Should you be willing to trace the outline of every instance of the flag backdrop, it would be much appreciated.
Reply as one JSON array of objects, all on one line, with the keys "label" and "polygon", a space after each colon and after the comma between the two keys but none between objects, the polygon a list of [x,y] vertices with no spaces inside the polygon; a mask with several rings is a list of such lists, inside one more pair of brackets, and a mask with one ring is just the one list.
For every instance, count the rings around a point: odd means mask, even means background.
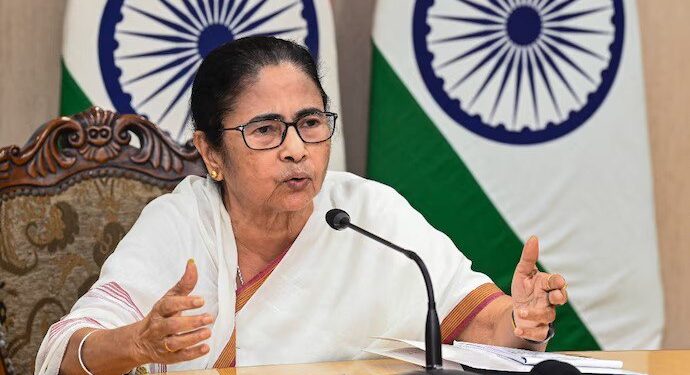
[{"label": "flag backdrop", "polygon": [[375,18],[368,176],[395,187],[439,229],[447,233],[480,270],[490,275],[507,292],[524,242],[532,233],[541,236],[540,266],[547,271],[562,273],[569,282],[570,304],[558,309],[557,333],[549,349],[582,349],[659,348],[663,325],[663,300],[660,280],[636,3],[630,0],[378,0]]},{"label": "flag backdrop", "polygon": [[[67,115],[81,111],[93,104],[122,113],[136,113],[147,116],[151,121],[166,130],[180,142],[191,138],[189,100],[194,75],[202,60],[212,49],[224,42],[238,38],[255,35],[270,35],[295,41],[308,47],[321,63],[324,88],[331,98],[331,111],[339,111],[339,94],[335,37],[331,6],[328,0],[126,0],[70,0],[67,6],[64,29],[61,113]],[[333,141],[330,169],[345,170],[344,145],[341,121]]]}]

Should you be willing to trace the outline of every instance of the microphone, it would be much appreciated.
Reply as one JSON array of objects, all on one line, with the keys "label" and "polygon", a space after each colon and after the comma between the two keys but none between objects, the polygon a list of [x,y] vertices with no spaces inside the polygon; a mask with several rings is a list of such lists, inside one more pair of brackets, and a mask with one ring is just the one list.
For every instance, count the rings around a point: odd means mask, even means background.
[{"label": "microphone", "polygon": [[541,375],[581,375],[582,373],[574,366],[570,364],[563,362],[555,360],[547,360],[537,364],[531,369],[530,374]]},{"label": "microphone", "polygon": [[425,282],[428,300],[428,307],[425,336],[426,360],[426,371],[420,371],[410,372],[404,375],[421,374],[460,375],[469,375],[475,373],[457,370],[443,369],[442,360],[442,351],[440,327],[434,296],[431,278],[425,265],[421,258],[413,251],[405,249],[390,242],[360,227],[351,223],[349,214],[343,210],[337,208],[329,210],[326,214],[326,221],[330,227],[336,230],[342,230],[347,228],[352,229],[361,234],[401,253],[415,262],[419,268],[421,272]]}]

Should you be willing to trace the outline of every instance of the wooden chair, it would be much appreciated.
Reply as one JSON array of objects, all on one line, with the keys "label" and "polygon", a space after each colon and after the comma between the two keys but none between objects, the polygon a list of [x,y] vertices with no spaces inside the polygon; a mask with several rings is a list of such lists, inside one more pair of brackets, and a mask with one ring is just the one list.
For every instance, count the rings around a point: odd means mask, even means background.
[{"label": "wooden chair", "polygon": [[123,115],[94,107],[70,117],[62,117],[48,122],[40,127],[24,147],[12,146],[0,149],[0,282],[5,284],[0,290],[0,304],[5,306],[0,335],[5,334],[5,349],[0,344],[0,353],[10,358],[4,371],[8,373],[26,374],[33,373],[35,357],[43,337],[50,325],[69,312],[76,300],[87,291],[98,277],[102,264],[134,222],[145,205],[158,196],[170,191],[185,177],[191,174],[205,176],[206,172],[199,154],[192,144],[179,145],[152,123],[137,115]]},{"label": "wooden chair", "polygon": [[[0,300],[0,375],[7,375],[14,374],[15,372],[8,354],[7,349],[8,345],[7,344],[6,332],[5,332],[2,324],[5,320],[6,314],[6,310],[3,302]],[[0,289],[4,287],[4,282],[0,281]]]}]

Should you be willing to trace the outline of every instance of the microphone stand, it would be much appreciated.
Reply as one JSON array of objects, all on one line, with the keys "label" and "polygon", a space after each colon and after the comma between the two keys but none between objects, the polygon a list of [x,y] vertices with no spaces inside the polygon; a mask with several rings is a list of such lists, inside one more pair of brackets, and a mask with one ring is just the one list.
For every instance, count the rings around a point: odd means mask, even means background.
[{"label": "microphone stand", "polygon": [[454,375],[467,375],[475,373],[458,370],[443,369],[442,356],[442,349],[440,327],[431,279],[426,266],[422,259],[413,251],[405,249],[390,242],[350,222],[349,214],[343,210],[337,209],[331,209],[326,215],[326,220],[333,229],[340,230],[347,228],[351,229],[369,238],[401,253],[416,263],[420,270],[425,282],[428,300],[428,308],[425,333],[425,341],[426,367],[425,371],[415,371],[407,373],[404,375],[423,374]]}]

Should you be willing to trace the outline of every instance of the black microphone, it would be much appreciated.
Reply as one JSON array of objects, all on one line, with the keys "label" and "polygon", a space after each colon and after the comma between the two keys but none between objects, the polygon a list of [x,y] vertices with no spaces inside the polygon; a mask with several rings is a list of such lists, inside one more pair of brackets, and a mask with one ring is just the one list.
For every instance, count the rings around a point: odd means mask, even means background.
[{"label": "black microphone", "polygon": [[326,221],[330,227],[336,230],[341,230],[349,228],[401,253],[414,261],[419,267],[425,282],[428,299],[428,310],[426,324],[425,341],[426,353],[426,371],[418,371],[407,373],[406,375],[418,374],[467,375],[474,373],[464,371],[443,369],[442,360],[442,347],[439,321],[434,296],[431,278],[425,265],[421,258],[413,251],[405,249],[390,242],[370,232],[351,223],[349,214],[343,210],[339,209],[331,209],[326,214]]},{"label": "black microphone", "polygon": [[582,373],[574,366],[570,364],[563,362],[555,360],[546,360],[535,365],[530,372],[530,374],[541,375],[581,375]]}]

